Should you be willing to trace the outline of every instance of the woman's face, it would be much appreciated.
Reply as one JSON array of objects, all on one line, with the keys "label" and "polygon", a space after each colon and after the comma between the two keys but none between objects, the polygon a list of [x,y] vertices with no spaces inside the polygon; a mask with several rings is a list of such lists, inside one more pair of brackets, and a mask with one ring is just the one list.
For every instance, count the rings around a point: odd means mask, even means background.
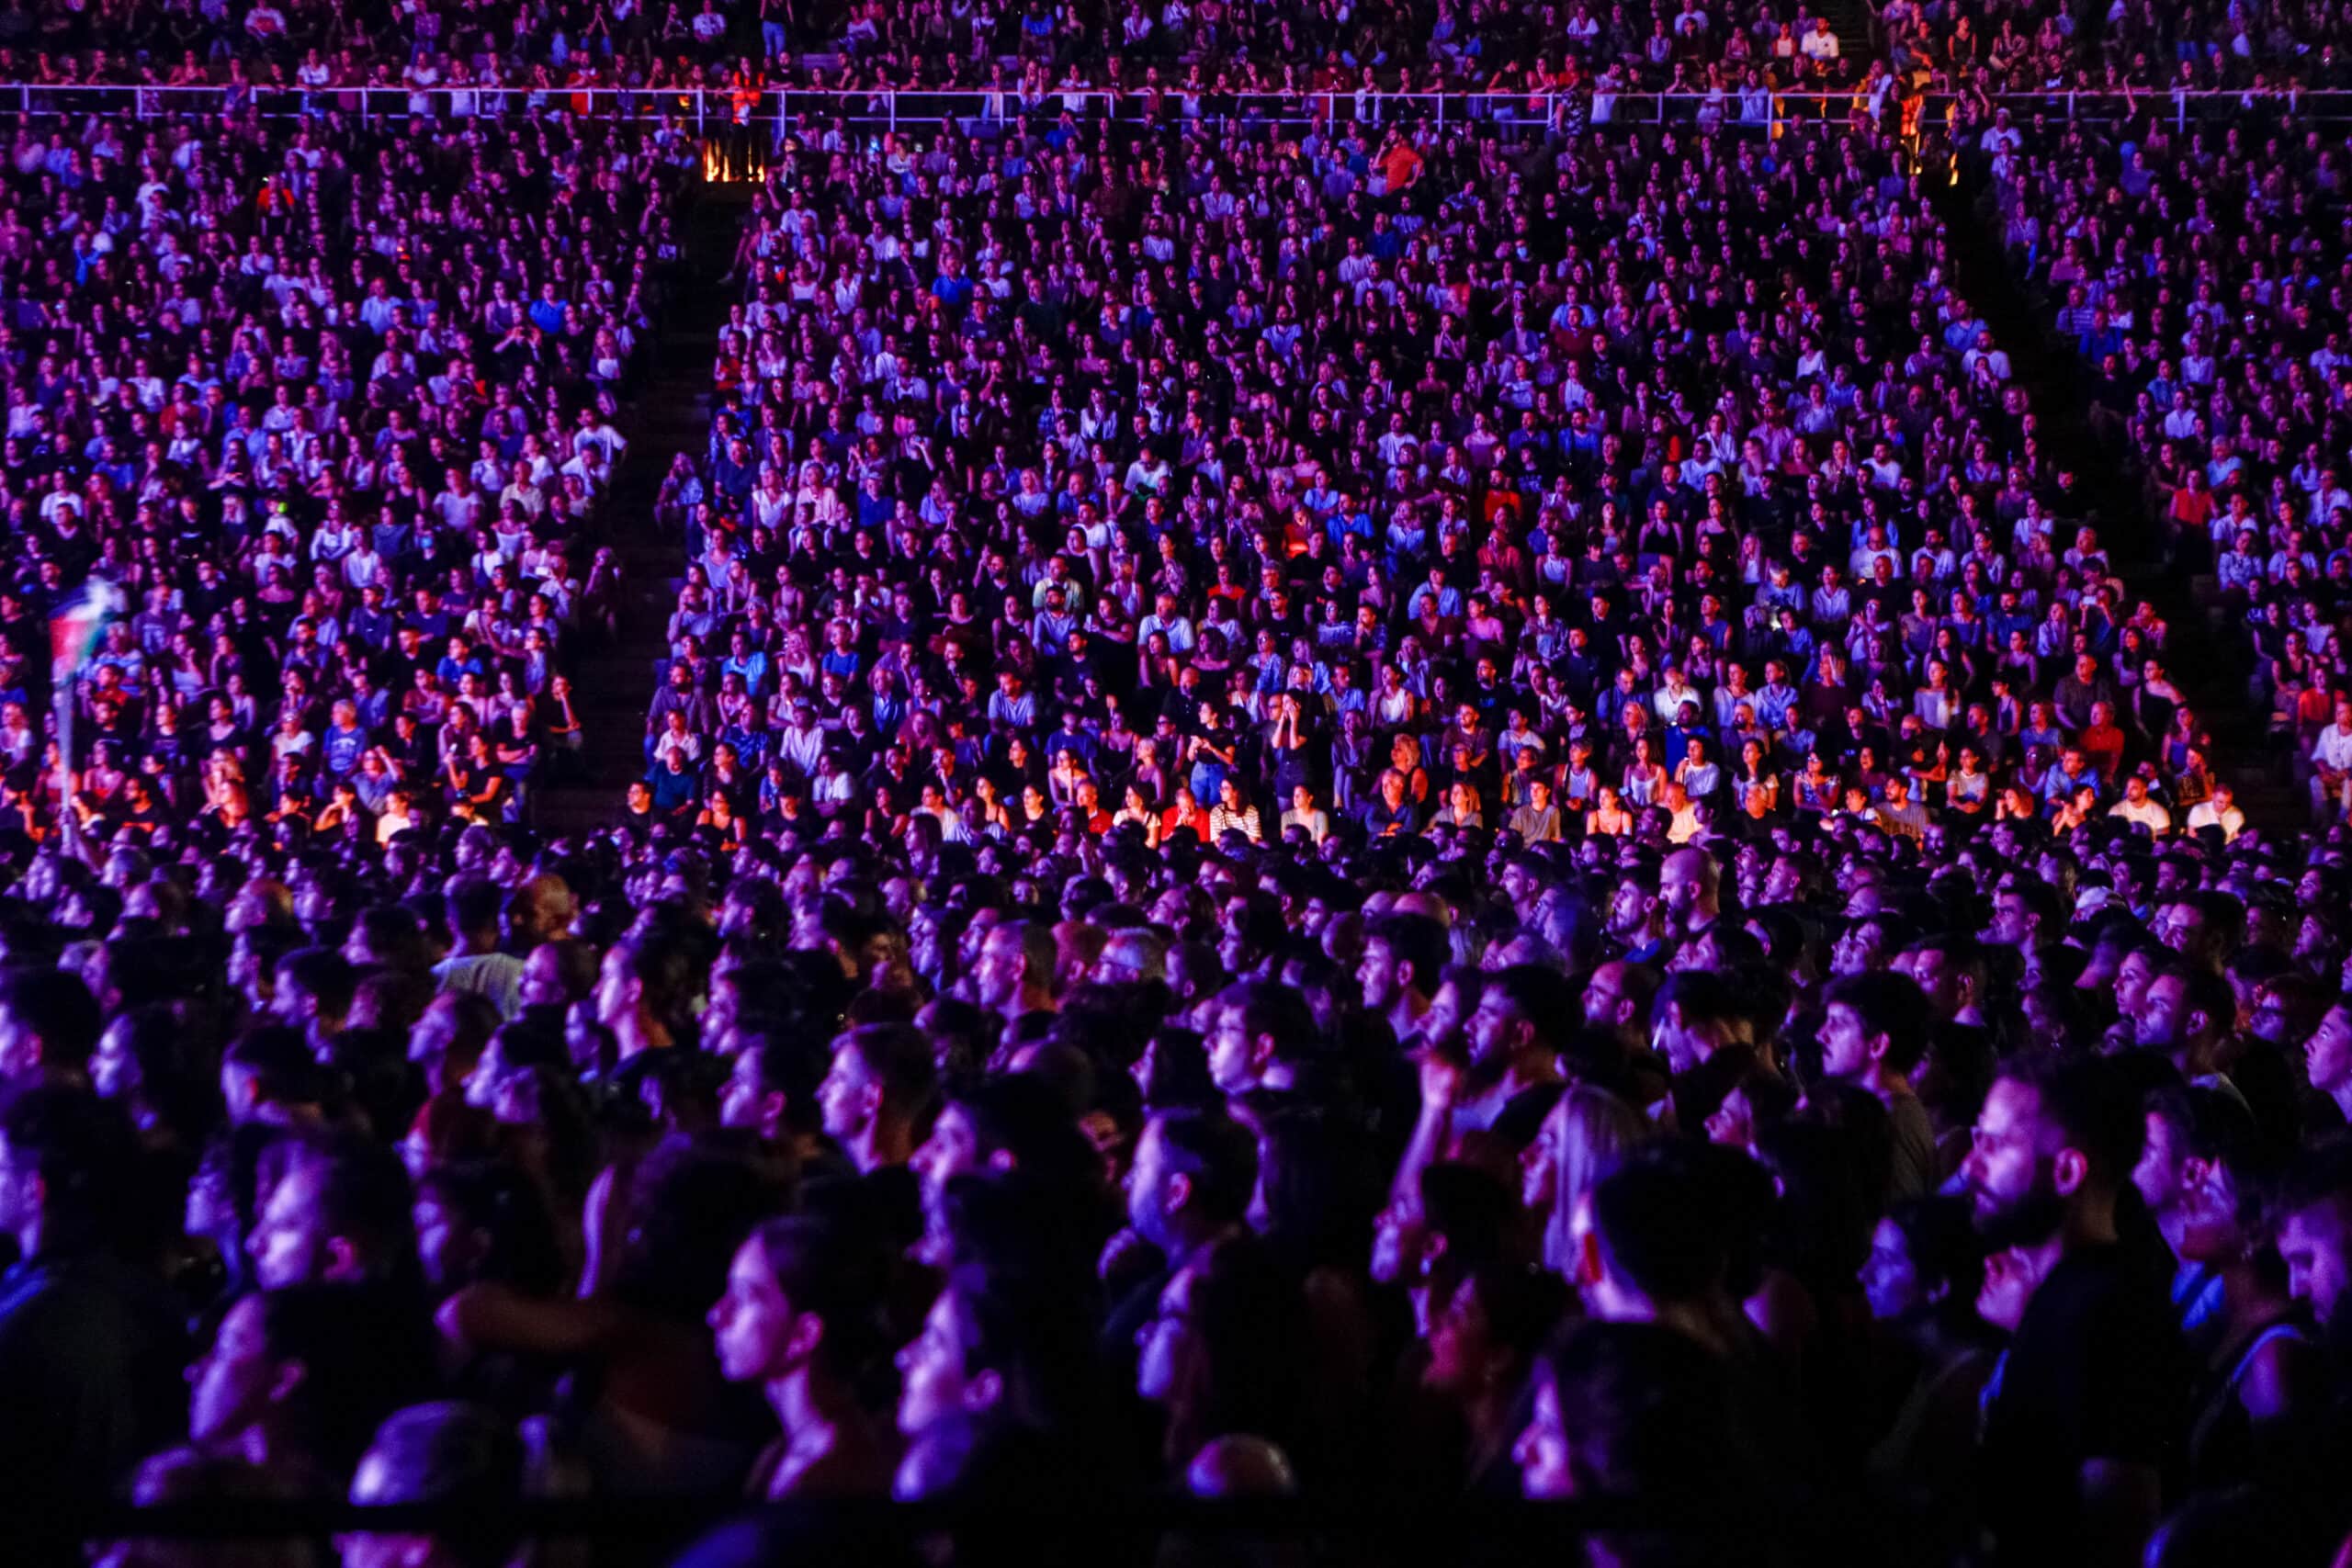
[{"label": "woman's face", "polygon": [[1193,1273],[1190,1269],[1180,1270],[1160,1294],[1153,1317],[1138,1331],[1137,1393],[1143,1400],[1163,1404],[1173,1398],[1193,1366],[1198,1351],[1197,1339],[1191,1324],[1189,1301],[1193,1288]]},{"label": "woman's face", "polygon": [[1460,1030],[1464,1021],[1464,999],[1457,984],[1449,979],[1440,987],[1424,1019],[1425,1038],[1434,1043],[1449,1040]]},{"label": "woman's face", "polygon": [[1976,1299],[1979,1315],[1989,1325],[2013,1333],[2022,1318],[2025,1308],[2041,1279],[2033,1260],[2018,1248],[2007,1248],[1994,1253],[1985,1259],[1984,1276]]},{"label": "woman's face", "polygon": [[93,1089],[102,1099],[120,1100],[136,1089],[141,1080],[138,1063],[129,1045],[130,1028],[127,1020],[118,1019],[104,1031],[89,1063]]},{"label": "woman's face", "polygon": [[197,1440],[220,1439],[243,1430],[257,1419],[272,1398],[277,1368],[268,1354],[262,1298],[250,1294],[237,1303],[223,1318],[211,1347],[191,1370],[189,1435]]},{"label": "woman's face", "polygon": [[1564,1134],[1562,1111],[1556,1106],[1544,1120],[1536,1138],[1521,1156],[1521,1202],[1531,1213],[1539,1214],[1551,1209],[1557,1175],[1561,1145]]},{"label": "woman's face", "polygon": [[2223,1265],[2245,1256],[2250,1239],[2240,1217],[2239,1191],[2225,1167],[2217,1162],[2199,1167],[2188,1164],[2173,1205],[2182,1216],[2177,1250],[2183,1262],[2212,1266]]},{"label": "woman's face", "polygon": [[1433,1315],[1429,1331],[1429,1361],[1423,1375],[1424,1386],[1436,1391],[1467,1395],[1477,1393],[1487,1381],[1498,1348],[1474,1280],[1465,1279],[1457,1286],[1449,1301]]},{"label": "woman's face", "polygon": [[1550,1376],[1538,1376],[1530,1422],[1514,1445],[1513,1458],[1521,1472],[1523,1495],[1532,1500],[1556,1500],[1573,1495],[1574,1488],[1569,1461],[1570,1446],[1555,1384]]},{"label": "woman's face", "polygon": [[964,1352],[955,1324],[952,1292],[943,1292],[933,1304],[917,1337],[899,1351],[895,1360],[903,1379],[897,1420],[901,1433],[913,1437],[971,1403],[971,1381],[967,1375]]},{"label": "woman's face", "polygon": [[[2352,1008],[2330,1007],[2304,1047],[2308,1076],[2314,1088],[2329,1093],[2352,1078]],[[2305,926],[2307,931],[2317,921],[2307,919]]]},{"label": "woman's face", "polygon": [[730,1265],[726,1290],[707,1315],[723,1375],[732,1382],[756,1382],[784,1371],[791,1353],[790,1338],[797,1317],[784,1296],[755,1237],[740,1246]]},{"label": "woman's face", "polygon": [[1871,1251],[1860,1278],[1874,1320],[1886,1322],[1900,1318],[1924,1304],[1927,1298],[1903,1231],[1892,1219],[1881,1219],[1874,1231]]}]

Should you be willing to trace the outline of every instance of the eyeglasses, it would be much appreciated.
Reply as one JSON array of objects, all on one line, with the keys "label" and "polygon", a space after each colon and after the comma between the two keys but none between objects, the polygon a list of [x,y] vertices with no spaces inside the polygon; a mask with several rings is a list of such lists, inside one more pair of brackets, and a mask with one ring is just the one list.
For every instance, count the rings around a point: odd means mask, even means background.
[{"label": "eyeglasses", "polygon": [[1970,1129],[1972,1147],[1976,1151],[1990,1155],[2029,1142],[2024,1134],[2015,1130],[1997,1131],[1977,1124]]}]

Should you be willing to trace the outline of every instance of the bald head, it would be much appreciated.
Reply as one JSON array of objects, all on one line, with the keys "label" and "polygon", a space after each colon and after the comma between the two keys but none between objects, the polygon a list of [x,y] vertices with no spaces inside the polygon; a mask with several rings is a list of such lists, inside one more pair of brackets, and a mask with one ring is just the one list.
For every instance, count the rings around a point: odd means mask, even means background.
[{"label": "bald head", "polygon": [[1681,931],[1693,931],[1712,922],[1720,912],[1718,868],[1711,854],[1698,848],[1683,847],[1668,855],[1660,866],[1658,897],[1671,925]]},{"label": "bald head", "polygon": [[290,925],[293,921],[293,897],[287,886],[270,878],[256,878],[244,884],[230,902],[223,919],[224,929],[232,934],[257,927]]},{"label": "bald head", "polygon": [[511,944],[518,950],[532,948],[567,936],[576,914],[577,899],[562,876],[544,872],[528,878],[509,896],[503,912],[505,933]]},{"label": "bald head", "polygon": [[1095,962],[1092,977],[1096,982],[1112,984],[1164,979],[1168,944],[1166,938],[1149,928],[1135,927],[1111,932]]},{"label": "bald head", "polygon": [[1260,1437],[1227,1434],[1206,1444],[1190,1464],[1186,1479],[1189,1491],[1196,1497],[1216,1498],[1287,1496],[1297,1492],[1296,1479],[1289,1461],[1280,1448]]},{"label": "bald head", "polygon": [[1398,894],[1389,908],[1390,913],[1420,915],[1434,919],[1450,931],[1453,916],[1453,908],[1448,902],[1427,891],[1416,890]]}]

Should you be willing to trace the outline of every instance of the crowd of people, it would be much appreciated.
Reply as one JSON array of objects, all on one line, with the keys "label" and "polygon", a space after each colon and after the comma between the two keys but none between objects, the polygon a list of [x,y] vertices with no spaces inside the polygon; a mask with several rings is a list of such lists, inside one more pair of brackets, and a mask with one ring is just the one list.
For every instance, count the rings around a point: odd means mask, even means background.
[{"label": "crowd of people", "polygon": [[2273,743],[2309,792],[2314,822],[2340,821],[2352,802],[2352,718],[2338,702],[2352,680],[2337,623],[2352,582],[2352,491],[2347,491],[2346,410],[2352,407],[2352,349],[2344,322],[2352,294],[2352,253],[2337,209],[2348,151],[2338,138],[2254,123],[2180,136],[2160,113],[2109,128],[2076,127],[2025,157],[2017,130],[1997,126],[1981,141],[1996,213],[2022,271],[2054,312],[2052,323],[2085,373],[2096,421],[2135,464],[2176,570],[2211,574],[2226,649],[2246,675],[2248,700],[2265,713]]},{"label": "crowd of people", "polygon": [[[10,562],[0,593],[0,764],[7,768],[6,834],[21,839],[62,797],[82,833],[222,848],[255,826],[281,847],[388,840],[414,822],[522,822],[536,782],[570,763],[583,741],[570,676],[577,644],[605,630],[616,588],[615,558],[585,537],[627,441],[614,423],[676,253],[672,210],[698,154],[685,135],[548,121],[362,127],[328,115],[291,131],[254,119],[96,120],[76,130],[18,121],[0,171],[6,386],[0,501]],[[69,763],[57,752],[49,627],[96,579],[110,583],[124,610],[71,682]]]},{"label": "crowd of people", "polygon": [[[698,14],[693,70],[845,37],[872,58],[1025,56],[1015,112],[871,136],[811,114],[775,139],[729,266],[707,445],[676,457],[644,518],[604,505],[705,151],[687,131],[562,111],[346,118],[308,58],[544,87],[644,65],[672,29],[640,12],[278,10],[0,14],[0,46],[188,51],[176,73],[321,88],[314,116],[19,122],[0,165],[1,526],[0,1506],[18,1562],[307,1568],[324,1544],[93,1538],[80,1510],[120,1501],[446,1503],[471,1526],[339,1537],[346,1565],[470,1568],[518,1556],[501,1510],[515,1499],[957,1499],[1014,1511],[925,1548],[927,1561],[1121,1555],[1039,1521],[1144,1495],[1625,1505],[1578,1545],[1591,1562],[2326,1562],[2352,1533],[2352,683],[2337,637],[2352,573],[2338,402],[2352,397],[2342,135],[2319,125],[2046,122],[1976,97],[1944,116],[1751,117],[1746,71],[1891,84],[1922,62],[2036,69],[2328,72],[2328,17],[1889,7],[1884,56],[1840,52],[1812,17],[1715,30],[1699,9],[1127,7],[1122,60],[1169,77],[1526,83],[1562,37],[1596,85],[1586,118],[1110,123],[1045,90],[1090,71],[1099,17],[968,8]],[[621,614],[613,538],[662,529],[682,557],[636,779],[597,831],[544,831],[531,795],[582,744],[569,674]],[[2089,420],[2146,479],[2148,521],[2092,519],[2075,455],[1964,287],[1933,180],[1962,162],[2084,373]],[[2213,610],[2308,796],[2287,819],[2248,821],[2118,547],[2214,575]],[[815,1540],[799,1516],[725,1528],[687,1550],[698,1568],[829,1554],[910,1562],[909,1541]],[[1662,129],[1608,123],[1611,92],[1712,78],[1718,112]],[[86,660],[51,640],[97,583],[123,603]],[[667,1543],[611,1539],[556,1552],[634,1566]],[[1284,1553],[1171,1537],[1162,1559]]]},{"label": "crowd of people", "polygon": [[[722,856],[788,825],[897,833],[916,816],[983,852],[1027,828],[1286,840],[1338,854],[1363,838],[1509,830],[1530,846],[1662,819],[1668,839],[1849,814],[1911,842],[1939,827],[2116,818],[2165,836],[2245,824],[2165,654],[2171,628],[2120,577],[1990,328],[1951,284],[1937,209],[1876,128],[1815,125],[1760,146],[1690,130],[1560,142],[1432,128],[1336,126],[1290,145],[1093,125],[1017,144],[946,135],[859,154],[825,129],[775,165],[736,257],[748,297],[722,333],[707,460],[681,457],[656,511],[685,532],[689,559],[631,824],[687,829]],[[887,205],[911,185],[928,222]]]},{"label": "crowd of people", "polygon": [[1828,16],[1762,3],[1710,7],[1697,0],[1551,0],[1525,6],[1475,0],[1227,4],[1219,0],[941,0],[887,6],[878,0],[537,0],[531,5],[332,6],[311,0],[199,0],[37,6],[17,2],[0,9],[0,81],[329,91],[373,87],[438,93],[457,114],[504,95],[591,88],[729,92],[782,89],[1121,87],[1181,94],[1414,92],[1602,95],[1629,90],[1728,96],[1752,92],[2004,94],[2352,87],[2352,22],[2330,0],[2168,6],[2119,0],[2102,7],[2039,1],[1975,6],[1895,0]]}]

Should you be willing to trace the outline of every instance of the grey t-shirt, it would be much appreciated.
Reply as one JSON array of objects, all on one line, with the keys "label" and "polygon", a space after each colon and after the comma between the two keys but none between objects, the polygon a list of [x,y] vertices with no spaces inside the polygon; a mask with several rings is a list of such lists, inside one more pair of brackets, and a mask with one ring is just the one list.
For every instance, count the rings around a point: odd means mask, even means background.
[{"label": "grey t-shirt", "polygon": [[1896,1096],[1888,1102],[1893,1145],[1888,1197],[1890,1203],[1934,1192],[1940,1184],[1939,1164],[1932,1123],[1922,1101],[1913,1093]]}]

